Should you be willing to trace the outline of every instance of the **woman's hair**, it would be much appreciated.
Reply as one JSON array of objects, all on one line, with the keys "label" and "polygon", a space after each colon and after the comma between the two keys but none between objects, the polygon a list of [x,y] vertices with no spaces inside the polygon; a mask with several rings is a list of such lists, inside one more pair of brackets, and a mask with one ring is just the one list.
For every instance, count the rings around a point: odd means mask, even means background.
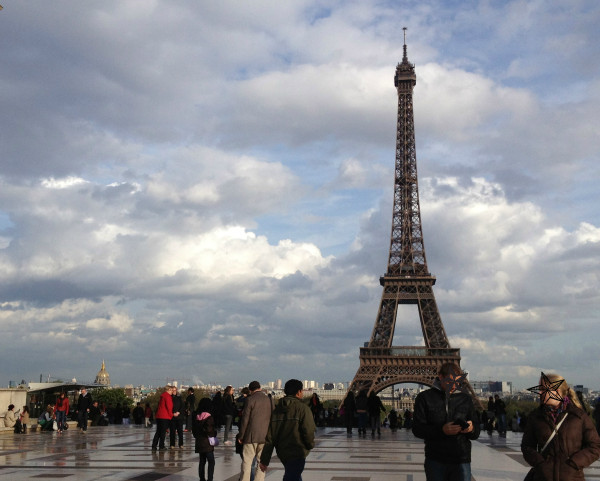
[{"label": "woman's hair", "polygon": [[569,386],[564,378],[558,374],[554,373],[550,373],[545,375],[550,382],[563,381],[560,385],[557,390],[559,394],[562,398],[568,397],[571,402],[576,406],[582,409],[584,409],[575,391]]},{"label": "woman's hair", "polygon": [[225,394],[233,394],[233,387],[230,385],[228,385],[225,389]]},{"label": "woman's hair", "polygon": [[205,397],[200,400],[197,409],[198,412],[211,412],[212,408],[212,402],[210,398]]}]

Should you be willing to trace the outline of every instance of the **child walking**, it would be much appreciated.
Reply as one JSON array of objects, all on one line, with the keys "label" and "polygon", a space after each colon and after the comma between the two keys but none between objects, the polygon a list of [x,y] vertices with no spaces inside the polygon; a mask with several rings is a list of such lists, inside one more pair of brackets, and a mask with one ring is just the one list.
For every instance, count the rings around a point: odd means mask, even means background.
[{"label": "child walking", "polygon": [[[195,452],[200,454],[199,465],[199,477],[200,481],[213,481],[213,477],[215,464],[214,451],[214,446],[210,444],[209,437],[216,437],[216,433],[214,420],[210,413],[212,403],[209,398],[202,398],[199,403],[197,411],[193,414],[192,433],[195,439]],[[208,469],[205,476],[205,467],[208,462]]]}]

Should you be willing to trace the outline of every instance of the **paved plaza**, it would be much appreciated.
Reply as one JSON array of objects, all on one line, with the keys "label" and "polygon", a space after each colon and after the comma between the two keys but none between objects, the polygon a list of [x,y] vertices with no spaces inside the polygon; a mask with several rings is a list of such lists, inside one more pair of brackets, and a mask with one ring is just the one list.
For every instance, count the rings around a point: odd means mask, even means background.
[{"label": "paved plaza", "polygon": [[[4,433],[0,436],[0,480],[20,481],[24,480],[62,479],[67,480],[190,481],[198,479],[198,455],[194,453],[192,435],[186,432],[184,448],[152,453],[150,448],[154,430],[135,426],[113,425],[106,427],[92,427],[84,434],[73,428],[59,436],[53,432],[34,432],[23,435]],[[405,429],[393,433],[388,429],[383,429],[381,437],[358,438],[355,433],[350,439],[343,428],[319,428],[315,448],[309,456],[302,481],[424,481],[423,464],[423,443]],[[519,449],[521,434],[509,432],[505,438],[485,433],[473,445],[473,480],[480,481],[522,480],[528,469],[524,464]],[[238,481],[240,458],[232,447],[216,447],[216,465],[214,481]],[[265,479],[274,481],[282,479],[282,466],[275,457]],[[586,470],[586,480],[600,480],[600,463],[596,463]]]}]

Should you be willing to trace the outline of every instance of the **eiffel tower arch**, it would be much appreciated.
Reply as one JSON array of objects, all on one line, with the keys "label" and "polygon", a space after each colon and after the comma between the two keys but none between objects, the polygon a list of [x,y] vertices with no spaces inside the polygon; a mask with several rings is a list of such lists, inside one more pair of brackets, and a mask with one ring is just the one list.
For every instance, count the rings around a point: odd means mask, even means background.
[{"label": "eiffel tower arch", "polygon": [[[364,390],[377,393],[389,386],[402,383],[416,383],[432,386],[442,364],[452,362],[460,365],[460,349],[451,347],[446,334],[436,302],[433,289],[436,279],[428,270],[424,247],[419,200],[413,107],[413,91],[416,81],[414,65],[408,61],[405,39],[402,62],[397,65],[394,80],[398,95],[393,215],[387,272],[379,279],[383,290],[378,312],[370,340],[360,350],[360,366],[348,390],[356,393]],[[424,342],[424,346],[392,346],[398,307],[404,304],[417,305]],[[465,386],[472,396],[476,405],[481,406],[468,381]]]}]

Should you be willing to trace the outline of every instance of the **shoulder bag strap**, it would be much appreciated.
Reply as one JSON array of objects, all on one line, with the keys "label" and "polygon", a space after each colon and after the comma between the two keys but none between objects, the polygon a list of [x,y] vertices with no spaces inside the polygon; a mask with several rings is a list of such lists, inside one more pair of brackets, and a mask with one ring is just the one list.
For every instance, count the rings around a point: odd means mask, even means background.
[{"label": "shoulder bag strap", "polygon": [[540,451],[541,454],[546,448],[552,440],[557,433],[560,427],[564,421],[567,417],[568,413],[565,413],[565,415],[555,428],[554,428],[552,433]]}]

